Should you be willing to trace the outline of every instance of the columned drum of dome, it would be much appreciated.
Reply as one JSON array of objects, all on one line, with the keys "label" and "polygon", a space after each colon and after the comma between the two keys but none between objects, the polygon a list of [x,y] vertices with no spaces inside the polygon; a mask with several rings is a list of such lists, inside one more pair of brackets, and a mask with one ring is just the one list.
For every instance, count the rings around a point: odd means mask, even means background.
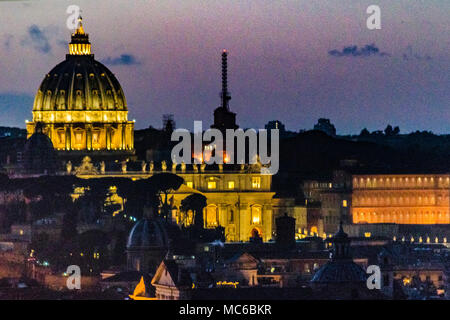
[{"label": "columned drum of dome", "polygon": [[62,156],[72,155],[127,156],[134,154],[134,121],[128,121],[128,111],[124,93],[116,77],[107,67],[94,59],[88,34],[85,33],[80,18],[78,28],[72,36],[69,46],[69,53],[64,61],[53,68],[45,77],[40,86],[36,95],[33,107],[33,121],[27,123],[28,138],[36,131],[36,123],[42,123],[44,132],[51,140],[56,151]]}]

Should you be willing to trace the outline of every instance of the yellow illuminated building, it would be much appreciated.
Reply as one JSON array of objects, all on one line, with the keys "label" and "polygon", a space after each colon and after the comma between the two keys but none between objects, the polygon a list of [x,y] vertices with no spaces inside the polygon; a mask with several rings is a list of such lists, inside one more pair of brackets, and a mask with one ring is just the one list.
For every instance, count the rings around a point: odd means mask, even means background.
[{"label": "yellow illuminated building", "polygon": [[60,155],[75,154],[133,154],[134,150],[133,132],[134,128],[134,121],[129,121],[125,96],[119,82],[111,71],[102,64],[94,59],[88,34],[84,32],[80,16],[78,28],[72,36],[66,59],[55,67],[46,75],[39,88],[34,101],[33,110],[33,120],[26,122],[28,138],[35,132],[37,123],[42,125],[43,132],[51,139],[54,147]]},{"label": "yellow illuminated building", "polygon": [[[207,205],[204,209],[203,215],[205,228],[214,228],[221,226],[225,228],[225,236],[227,241],[247,241],[256,235],[267,241],[273,239],[275,230],[274,218],[286,214],[298,218],[296,206],[292,199],[288,198],[283,199],[274,198],[275,194],[272,190],[272,176],[246,170],[228,171],[213,171],[202,168],[195,170],[186,170],[174,167],[170,172],[163,164],[142,165],[142,171],[127,170],[127,163],[123,163],[122,170],[116,172],[99,170],[95,164],[91,163],[89,159],[85,159],[83,164],[71,172],[81,178],[88,179],[110,177],[125,177],[135,180],[148,178],[157,173],[168,172],[176,174],[184,179],[184,184],[177,190],[170,193],[168,200],[171,207],[171,215],[174,222],[180,225],[191,225],[194,220],[193,211],[184,212],[180,209],[182,200],[193,193],[199,193],[207,197]],[[305,227],[307,223],[299,219],[300,227]]]},{"label": "yellow illuminated building", "polygon": [[436,174],[420,175],[406,174],[404,175],[353,175],[352,214],[354,223],[386,223],[409,224],[450,224],[450,174]]}]

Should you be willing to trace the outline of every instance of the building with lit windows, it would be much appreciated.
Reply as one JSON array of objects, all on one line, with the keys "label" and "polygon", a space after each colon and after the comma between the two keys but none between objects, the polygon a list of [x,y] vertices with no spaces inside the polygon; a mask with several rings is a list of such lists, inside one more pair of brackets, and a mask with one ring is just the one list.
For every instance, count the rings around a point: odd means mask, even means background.
[{"label": "building with lit windows", "polygon": [[93,157],[101,156],[105,157],[112,156],[122,158],[126,158],[134,153],[134,143],[133,139],[134,121],[129,121],[126,99],[120,84],[112,72],[105,66],[96,60],[91,52],[91,47],[88,34],[85,33],[80,16],[78,29],[72,35],[69,50],[65,60],[57,65],[46,75],[39,88],[34,101],[32,121],[26,121],[28,137],[35,133],[37,124],[42,124],[42,130],[50,139],[59,156],[63,158],[78,156],[80,158],[87,154]]},{"label": "building with lit windows", "polygon": [[351,220],[351,214],[350,210],[352,205],[351,198],[352,200],[351,175],[342,170],[335,170],[331,179],[319,180],[304,180],[302,187],[303,195],[308,213],[308,229],[312,232],[318,233],[322,236],[322,233],[331,234],[338,228],[340,222],[349,223]]},{"label": "building with lit windows", "polygon": [[273,238],[274,226],[274,218],[285,213],[295,216],[295,205],[287,199],[274,199],[275,192],[271,190],[273,176],[260,174],[248,166],[240,170],[213,170],[205,165],[199,166],[174,166],[169,171],[166,164],[139,164],[140,170],[132,170],[134,162],[124,163],[115,169],[106,167],[103,172],[100,164],[91,163],[89,159],[85,159],[84,163],[70,172],[80,177],[88,179],[106,177],[127,177],[133,179],[141,179],[148,178],[156,173],[165,172],[170,172],[178,175],[184,179],[184,184],[177,190],[172,192],[169,199],[172,210],[172,219],[180,225],[189,225],[193,223],[193,216],[192,212],[183,213],[180,209],[182,200],[193,193],[200,193],[207,198],[207,206],[204,210],[204,219],[205,227],[211,229],[220,226],[224,227],[227,241],[248,241],[251,237],[258,236],[267,241]]},{"label": "building with lit windows", "polygon": [[426,174],[422,175],[412,174],[407,174],[399,175],[353,175],[352,211],[353,223],[385,223],[408,224],[450,224],[450,174]]}]

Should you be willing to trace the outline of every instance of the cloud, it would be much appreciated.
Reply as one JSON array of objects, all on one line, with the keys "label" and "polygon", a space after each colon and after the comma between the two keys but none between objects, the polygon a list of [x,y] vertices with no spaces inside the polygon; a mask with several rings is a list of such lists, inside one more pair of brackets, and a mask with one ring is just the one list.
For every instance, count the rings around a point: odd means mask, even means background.
[{"label": "cloud", "polygon": [[102,60],[102,62],[108,65],[125,65],[127,66],[132,65],[136,65],[140,64],[140,63],[133,54],[122,54],[118,57],[107,57],[106,59]]},{"label": "cloud", "polygon": [[40,27],[36,25],[32,25],[28,27],[27,34],[27,35],[23,41],[22,40],[22,45],[30,45],[36,50],[42,53],[46,54],[51,52],[52,48],[49,41],[48,37],[44,31],[39,28]]},{"label": "cloud", "polygon": [[66,48],[67,47],[68,47],[69,42],[67,40],[59,39],[61,40],[57,40],[57,42],[56,42],[58,46]]},{"label": "cloud", "polygon": [[330,56],[337,57],[358,57],[381,56],[390,56],[388,53],[382,52],[374,45],[376,44],[374,44],[364,45],[366,46],[359,48],[356,46],[357,45],[344,47],[342,51],[335,49],[328,52]]},{"label": "cloud", "polygon": [[424,61],[428,61],[432,60],[431,56],[427,55],[423,56],[413,52],[412,46],[408,46],[405,53],[403,53],[402,57],[404,61],[413,60]]}]

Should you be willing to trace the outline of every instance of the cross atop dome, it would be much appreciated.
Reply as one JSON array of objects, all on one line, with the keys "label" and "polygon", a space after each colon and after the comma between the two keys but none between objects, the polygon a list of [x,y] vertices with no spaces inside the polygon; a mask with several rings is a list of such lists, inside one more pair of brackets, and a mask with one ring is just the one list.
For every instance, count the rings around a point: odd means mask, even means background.
[{"label": "cross atop dome", "polygon": [[78,18],[78,25],[77,29],[75,33],[81,35],[79,34],[83,35],[85,34],[82,23],[82,17],[81,14]]}]

